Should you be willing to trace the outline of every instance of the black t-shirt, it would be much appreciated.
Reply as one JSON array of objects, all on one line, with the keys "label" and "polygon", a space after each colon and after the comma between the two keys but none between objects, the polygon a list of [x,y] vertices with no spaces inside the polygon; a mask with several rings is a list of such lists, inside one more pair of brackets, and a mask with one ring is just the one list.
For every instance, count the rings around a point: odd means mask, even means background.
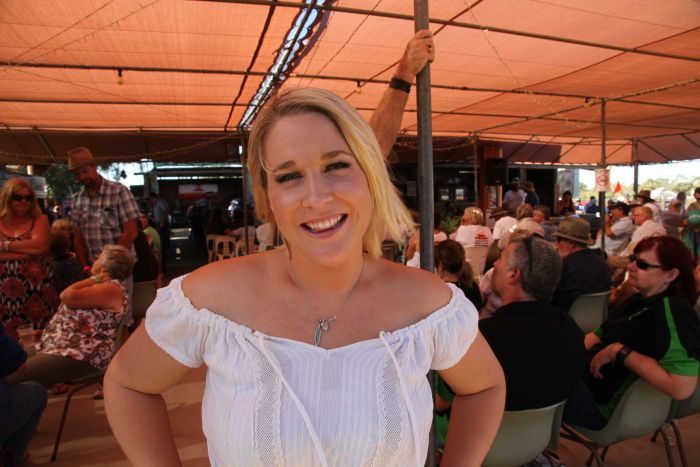
[{"label": "black t-shirt", "polygon": [[584,372],[585,358],[584,335],[572,318],[544,301],[512,302],[499,308],[492,317],[479,321],[479,329],[488,342],[503,368],[506,381],[506,410],[524,410],[549,406],[568,398],[574,391]]},{"label": "black t-shirt", "polygon": [[607,291],[611,290],[611,273],[604,259],[591,249],[586,248],[570,254],[563,259],[561,278],[552,298],[552,304],[562,310],[568,311],[575,299],[580,295]]}]

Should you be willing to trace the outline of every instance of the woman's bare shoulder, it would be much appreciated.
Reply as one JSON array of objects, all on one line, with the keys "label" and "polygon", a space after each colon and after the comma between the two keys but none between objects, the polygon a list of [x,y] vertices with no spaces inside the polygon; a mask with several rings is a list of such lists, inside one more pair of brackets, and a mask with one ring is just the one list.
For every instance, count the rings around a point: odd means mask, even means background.
[{"label": "woman's bare shoulder", "polygon": [[416,318],[421,319],[449,303],[452,293],[448,286],[436,275],[421,269],[413,268],[383,260],[383,285],[387,295],[398,308],[405,310]]},{"label": "woman's bare shoulder", "polygon": [[280,251],[272,251],[210,263],[192,272],[182,281],[182,289],[184,294],[196,309],[204,308],[216,312],[223,309],[231,309],[232,305],[241,305],[245,307],[248,303],[253,302],[260,291],[261,284],[266,283],[266,278],[274,268],[271,265]]}]

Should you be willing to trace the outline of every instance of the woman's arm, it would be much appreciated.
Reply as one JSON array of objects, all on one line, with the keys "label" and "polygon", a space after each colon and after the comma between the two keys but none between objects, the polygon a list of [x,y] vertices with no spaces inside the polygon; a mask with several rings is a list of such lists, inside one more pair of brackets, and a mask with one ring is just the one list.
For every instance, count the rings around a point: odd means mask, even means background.
[{"label": "woman's arm", "polygon": [[167,413],[167,409],[161,394],[176,384],[191,369],[176,361],[153,342],[146,332],[144,326],[139,326],[111,362],[104,381],[105,403],[106,414],[114,434],[132,465],[165,466],[181,466]]},{"label": "woman's arm", "polygon": [[[110,280],[109,276],[104,273],[100,273],[100,275],[91,277],[74,283],[68,286],[60,295],[61,301],[67,306],[73,308],[99,308],[109,310],[120,311],[123,299],[123,293],[121,287],[116,284],[108,282]],[[98,278],[99,284],[95,281],[94,277]]]},{"label": "woman's arm", "polygon": [[[645,381],[666,394],[678,400],[686,399],[692,395],[697,383],[697,376],[688,376],[669,373],[654,359],[633,350],[625,359],[623,364]],[[620,342],[609,344],[592,358],[590,371],[597,378],[603,378],[600,370],[604,365],[615,362],[618,353],[623,346]]]},{"label": "woman's arm", "polygon": [[499,428],[505,406],[505,379],[499,363],[485,339],[479,333],[466,354],[455,366],[439,372],[440,376],[447,382],[456,395],[452,405],[450,421],[447,436],[445,453],[440,464],[445,467],[456,466],[479,466],[485,458]]},{"label": "woman's arm", "polygon": [[36,219],[31,235],[31,239],[11,241],[7,244],[8,248],[6,252],[11,253],[27,255],[38,255],[46,253],[49,251],[50,239],[50,231],[48,219],[45,215],[42,215]]},{"label": "woman's arm", "polygon": [[590,332],[585,335],[584,341],[584,345],[586,350],[590,350],[593,346],[601,342],[601,340],[594,332]]}]

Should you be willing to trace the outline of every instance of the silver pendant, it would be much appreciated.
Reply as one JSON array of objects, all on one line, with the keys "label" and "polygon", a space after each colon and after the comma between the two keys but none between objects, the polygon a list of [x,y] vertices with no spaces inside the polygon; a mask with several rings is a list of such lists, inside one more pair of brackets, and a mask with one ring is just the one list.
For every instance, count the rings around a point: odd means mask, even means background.
[{"label": "silver pendant", "polygon": [[335,316],[327,319],[323,318],[319,319],[315,333],[314,342],[314,346],[320,346],[321,339],[323,331],[328,331],[330,324],[336,317]]}]

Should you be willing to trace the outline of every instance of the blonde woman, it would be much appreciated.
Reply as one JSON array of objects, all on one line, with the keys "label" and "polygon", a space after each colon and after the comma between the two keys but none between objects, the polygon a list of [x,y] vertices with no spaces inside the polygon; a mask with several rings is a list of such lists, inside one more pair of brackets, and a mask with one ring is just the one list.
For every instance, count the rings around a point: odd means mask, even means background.
[{"label": "blonde woman", "polygon": [[474,207],[469,207],[464,210],[460,227],[450,235],[450,239],[457,241],[464,247],[475,246],[490,246],[493,242],[493,237],[492,232],[488,228],[484,226],[484,215],[481,209]]},{"label": "blonde woman", "polygon": [[0,306],[4,309],[1,316],[2,324],[9,335],[17,339],[16,327],[30,323],[36,329],[43,329],[56,308],[59,300],[52,284],[53,269],[51,257],[48,252],[51,239],[48,219],[40,210],[33,187],[27,180],[19,178],[10,178],[0,190]]},{"label": "blonde woman", "polygon": [[275,223],[285,240],[285,248],[213,263],[162,288],[147,314],[146,325],[138,328],[110,365],[105,383],[106,410],[115,435],[133,465],[179,465],[178,458],[161,393],[179,381],[192,368],[208,365],[203,414],[211,465],[323,465],[424,465],[433,405],[426,373],[435,368],[459,396],[451,411],[455,427],[448,436],[444,462],[478,465],[484,458],[499,426],[504,403],[505,385],[499,364],[478,331],[476,310],[460,290],[432,274],[382,259],[381,245],[386,233],[397,242],[402,239],[402,227],[413,223],[390,180],[380,148],[370,126],[344,100],[322,89],[295,89],[276,97],[256,119],[249,141],[249,161],[257,212],[263,220]]}]

